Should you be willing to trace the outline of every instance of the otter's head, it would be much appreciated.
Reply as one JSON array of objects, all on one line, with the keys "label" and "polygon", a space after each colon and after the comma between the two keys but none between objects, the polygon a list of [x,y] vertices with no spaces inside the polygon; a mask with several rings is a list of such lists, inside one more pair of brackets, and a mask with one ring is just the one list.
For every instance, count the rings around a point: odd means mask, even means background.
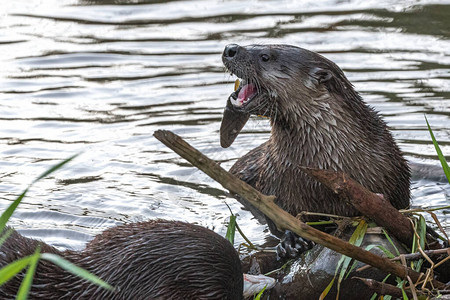
[{"label": "otter's head", "polygon": [[225,110],[220,131],[222,147],[229,147],[237,136],[247,121],[250,115],[260,115],[268,117],[273,121],[278,120],[282,122],[287,122],[289,118],[296,119],[309,112],[312,104],[316,104],[321,101],[329,101],[327,95],[348,93],[353,90],[350,83],[337,65],[317,53],[297,47],[288,45],[253,45],[242,47],[236,44],[230,44],[225,47],[222,57],[223,62],[228,71],[240,78],[240,86],[229,96]]}]

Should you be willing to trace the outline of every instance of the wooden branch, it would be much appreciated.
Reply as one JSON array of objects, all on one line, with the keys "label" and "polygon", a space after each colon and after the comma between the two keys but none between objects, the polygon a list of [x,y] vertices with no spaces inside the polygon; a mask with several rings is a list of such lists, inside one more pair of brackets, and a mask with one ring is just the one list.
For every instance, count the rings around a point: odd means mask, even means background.
[{"label": "wooden branch", "polygon": [[[342,240],[311,227],[297,219],[282,209],[274,203],[275,196],[268,196],[264,195],[246,183],[237,178],[222,168],[214,161],[210,159],[194,148],[177,135],[167,130],[158,130],[153,134],[156,138],[168,147],[197,167],[232,193],[237,194],[248,201],[262,212],[268,217],[281,229],[289,229],[302,237],[313,241],[335,251],[353,258],[364,263],[369,264],[388,273],[404,278],[408,275],[416,282],[421,274],[401,265],[356,246],[350,244]],[[436,280],[431,280],[435,288],[445,289],[446,285]]]},{"label": "wooden branch", "polygon": [[[399,288],[395,286],[389,284],[376,281],[376,280],[358,277],[352,277],[352,279],[354,279],[358,280],[362,282],[371,290],[379,295],[390,295],[396,298],[398,298],[403,299],[402,290]],[[406,294],[408,297],[408,299],[413,299],[413,295],[411,291],[409,290],[405,290]],[[427,295],[416,290],[416,293],[421,296],[425,295]]]},{"label": "wooden branch", "polygon": [[407,245],[411,245],[413,240],[414,232],[409,219],[392,206],[391,203],[382,197],[370,191],[344,173],[333,171],[300,167],[300,169],[320,182],[329,188],[341,198],[349,203],[365,216],[373,220],[377,224],[386,228],[400,241]]}]

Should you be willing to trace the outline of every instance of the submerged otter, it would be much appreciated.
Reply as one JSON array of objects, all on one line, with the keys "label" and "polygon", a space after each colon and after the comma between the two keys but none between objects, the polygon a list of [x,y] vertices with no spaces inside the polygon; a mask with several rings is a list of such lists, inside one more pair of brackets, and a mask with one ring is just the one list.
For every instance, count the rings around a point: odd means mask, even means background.
[{"label": "submerged otter", "polygon": [[[231,243],[219,235],[205,228],[191,224],[173,221],[156,220],[119,226],[107,230],[95,237],[82,252],[68,251],[62,252],[42,242],[22,236],[15,231],[0,248],[0,267],[25,256],[33,254],[39,244],[42,252],[58,254],[97,275],[116,288],[116,292],[110,292],[72,274],[45,260],[39,262],[30,292],[29,299],[231,299],[243,299],[243,278],[239,258]],[[14,299],[24,274],[18,278],[13,278],[0,288],[0,299]]]},{"label": "submerged otter", "polygon": [[[359,213],[351,206],[342,201],[328,189],[301,171],[298,166],[344,171],[372,192],[380,193],[398,209],[408,207],[410,198],[410,171],[408,166],[386,125],[372,108],[366,105],[337,65],[319,54],[298,47],[286,45],[252,45],[243,47],[232,43],[224,49],[222,59],[227,69],[242,80],[239,87],[228,99],[221,127],[221,146],[229,147],[251,115],[262,115],[270,118],[272,129],[269,140],[251,151],[237,161],[229,171],[267,195],[275,195],[277,204],[294,216],[303,211],[316,212],[346,216],[354,216]],[[269,219],[269,226],[273,234],[279,234]]]}]

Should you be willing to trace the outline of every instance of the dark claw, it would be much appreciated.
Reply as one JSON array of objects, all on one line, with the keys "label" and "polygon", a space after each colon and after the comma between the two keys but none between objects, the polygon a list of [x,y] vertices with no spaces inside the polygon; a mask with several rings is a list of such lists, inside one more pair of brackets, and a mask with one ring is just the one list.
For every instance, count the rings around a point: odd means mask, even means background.
[{"label": "dark claw", "polygon": [[277,253],[280,258],[294,258],[298,256],[304,252],[312,248],[316,244],[309,240],[303,239],[303,238],[288,230],[287,229],[280,241],[280,243],[277,247]]}]

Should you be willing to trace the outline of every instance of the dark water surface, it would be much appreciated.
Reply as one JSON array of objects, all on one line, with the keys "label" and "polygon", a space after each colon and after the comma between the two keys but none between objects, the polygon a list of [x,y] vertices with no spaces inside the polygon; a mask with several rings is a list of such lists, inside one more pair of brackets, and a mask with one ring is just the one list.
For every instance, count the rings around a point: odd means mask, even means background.
[{"label": "dark water surface", "polygon": [[[239,217],[238,222],[254,243],[262,243],[268,234],[266,226],[257,224],[246,211],[217,184],[158,142],[152,135],[156,129],[169,129],[181,135],[196,147],[228,168],[238,158],[268,139],[270,127],[267,120],[253,118],[230,149],[221,149],[218,132],[224,105],[233,88],[234,78],[225,72],[221,62],[221,52],[227,43],[289,43],[320,52],[340,65],[366,101],[381,112],[402,149],[412,161],[439,165],[424,119],[426,113],[444,153],[450,154],[450,1],[337,1],[103,1],[61,0],[32,1],[2,1],[0,14],[0,209],[4,209],[34,179],[50,166],[76,153],[83,153],[68,166],[34,186],[9,223],[27,235],[38,237],[57,246],[80,249],[90,237],[115,224],[158,218],[176,219],[199,223],[224,235],[229,213],[226,202]],[[450,203],[449,184],[415,180],[412,188],[414,205],[428,207],[444,206]],[[450,229],[450,218],[440,213],[443,225]]]}]

